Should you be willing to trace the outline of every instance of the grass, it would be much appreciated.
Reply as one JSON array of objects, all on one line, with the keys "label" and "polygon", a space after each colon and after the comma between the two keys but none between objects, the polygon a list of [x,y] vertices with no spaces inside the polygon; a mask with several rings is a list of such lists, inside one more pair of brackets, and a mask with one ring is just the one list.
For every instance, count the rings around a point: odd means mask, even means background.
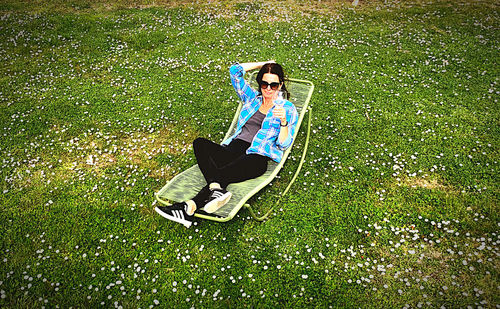
[{"label": "grass", "polygon": [[[499,125],[498,95],[498,6],[486,1],[461,1],[361,2],[355,9],[347,2],[245,2],[215,1],[209,4],[186,2],[69,1],[23,2],[11,0],[0,4],[0,131],[1,175],[0,220],[0,307],[263,307],[267,308],[328,307],[469,307],[495,308],[499,306],[498,189]],[[229,125],[237,102],[226,71],[233,61],[258,61],[276,58],[293,78],[312,80],[317,86],[311,102],[314,113],[310,150],[299,178],[272,217],[264,223],[254,222],[245,208],[228,224],[200,221],[191,230],[160,218],[154,211],[154,194],[173,176],[195,163],[191,142],[198,136],[220,141]],[[264,213],[286,186],[298,164],[306,133],[303,126],[288,162],[275,181],[250,201]]]}]

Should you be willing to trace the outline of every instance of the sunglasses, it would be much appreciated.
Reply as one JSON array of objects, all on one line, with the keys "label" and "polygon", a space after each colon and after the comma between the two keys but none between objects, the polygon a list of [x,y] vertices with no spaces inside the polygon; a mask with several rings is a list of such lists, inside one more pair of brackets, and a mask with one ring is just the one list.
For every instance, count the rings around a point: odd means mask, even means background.
[{"label": "sunglasses", "polygon": [[265,81],[261,81],[260,83],[260,87],[263,89],[267,89],[268,87],[269,86],[270,86],[272,90],[277,90],[279,87],[280,83],[276,82],[269,83]]}]

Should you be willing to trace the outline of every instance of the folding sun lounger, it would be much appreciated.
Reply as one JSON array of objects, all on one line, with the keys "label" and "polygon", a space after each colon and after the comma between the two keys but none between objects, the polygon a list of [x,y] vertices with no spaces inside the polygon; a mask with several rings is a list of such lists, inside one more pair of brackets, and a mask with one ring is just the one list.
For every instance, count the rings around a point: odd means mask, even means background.
[{"label": "folding sun lounger", "polygon": [[[250,205],[246,203],[251,197],[271,182],[278,173],[284,164],[293,146],[293,143],[284,153],[283,157],[280,163],[270,160],[268,164],[268,168],[264,175],[243,182],[230,184],[227,189],[233,194],[228,203],[215,212],[210,214],[205,212],[201,209],[194,213],[196,217],[222,222],[230,221],[244,205],[248,208],[253,218],[259,221],[265,220],[274,208],[269,209],[264,216],[260,217],[257,216]],[[172,178],[160,191],[156,193],[156,199],[161,203],[165,205],[171,205],[171,202],[179,202],[187,200],[195,196],[206,184],[205,180],[197,164]],[[294,79],[288,79],[287,88],[291,95],[290,101],[295,105],[299,114],[299,118],[295,132],[294,141],[296,140],[301,124],[306,112],[309,111],[309,118],[307,126],[307,135],[301,159],[295,174],[287,187],[280,196],[277,203],[288,191],[298,175],[302,166],[308,147],[312,110],[308,105],[314,89],[314,84],[310,81]],[[242,104],[240,103],[237,109],[231,125],[224,139],[225,140],[234,133]],[[252,86],[255,90],[257,86],[254,76],[256,72],[246,75]]]}]

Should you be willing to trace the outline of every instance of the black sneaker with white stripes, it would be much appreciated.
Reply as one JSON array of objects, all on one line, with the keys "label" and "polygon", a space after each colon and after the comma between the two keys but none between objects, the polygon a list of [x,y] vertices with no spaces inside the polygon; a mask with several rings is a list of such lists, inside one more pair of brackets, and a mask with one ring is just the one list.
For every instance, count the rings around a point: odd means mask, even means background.
[{"label": "black sneaker with white stripes", "polygon": [[170,206],[157,206],[155,209],[156,212],[165,218],[175,222],[183,224],[187,229],[191,226],[194,220],[194,214],[190,216],[187,212],[188,205],[184,202],[180,203],[176,203]]},{"label": "black sneaker with white stripes", "polygon": [[203,210],[208,213],[212,213],[216,211],[221,207],[225,205],[230,199],[232,195],[232,193],[224,189],[213,189],[207,201],[207,203],[204,207]]}]

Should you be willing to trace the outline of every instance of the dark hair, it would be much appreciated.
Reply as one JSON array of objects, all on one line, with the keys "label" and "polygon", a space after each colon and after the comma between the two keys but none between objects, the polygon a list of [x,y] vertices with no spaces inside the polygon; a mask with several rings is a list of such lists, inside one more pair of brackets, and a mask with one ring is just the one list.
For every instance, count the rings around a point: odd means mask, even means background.
[{"label": "dark hair", "polygon": [[288,81],[285,77],[284,71],[281,65],[280,65],[276,63],[266,63],[266,64],[262,66],[262,67],[258,73],[256,78],[258,86],[258,91],[261,96],[262,94],[260,84],[262,80],[264,74],[269,73],[277,75],[279,77],[279,81],[282,85],[281,90],[285,91],[286,93],[286,97],[287,101],[290,97],[290,94],[286,88],[285,83],[285,81]]}]

